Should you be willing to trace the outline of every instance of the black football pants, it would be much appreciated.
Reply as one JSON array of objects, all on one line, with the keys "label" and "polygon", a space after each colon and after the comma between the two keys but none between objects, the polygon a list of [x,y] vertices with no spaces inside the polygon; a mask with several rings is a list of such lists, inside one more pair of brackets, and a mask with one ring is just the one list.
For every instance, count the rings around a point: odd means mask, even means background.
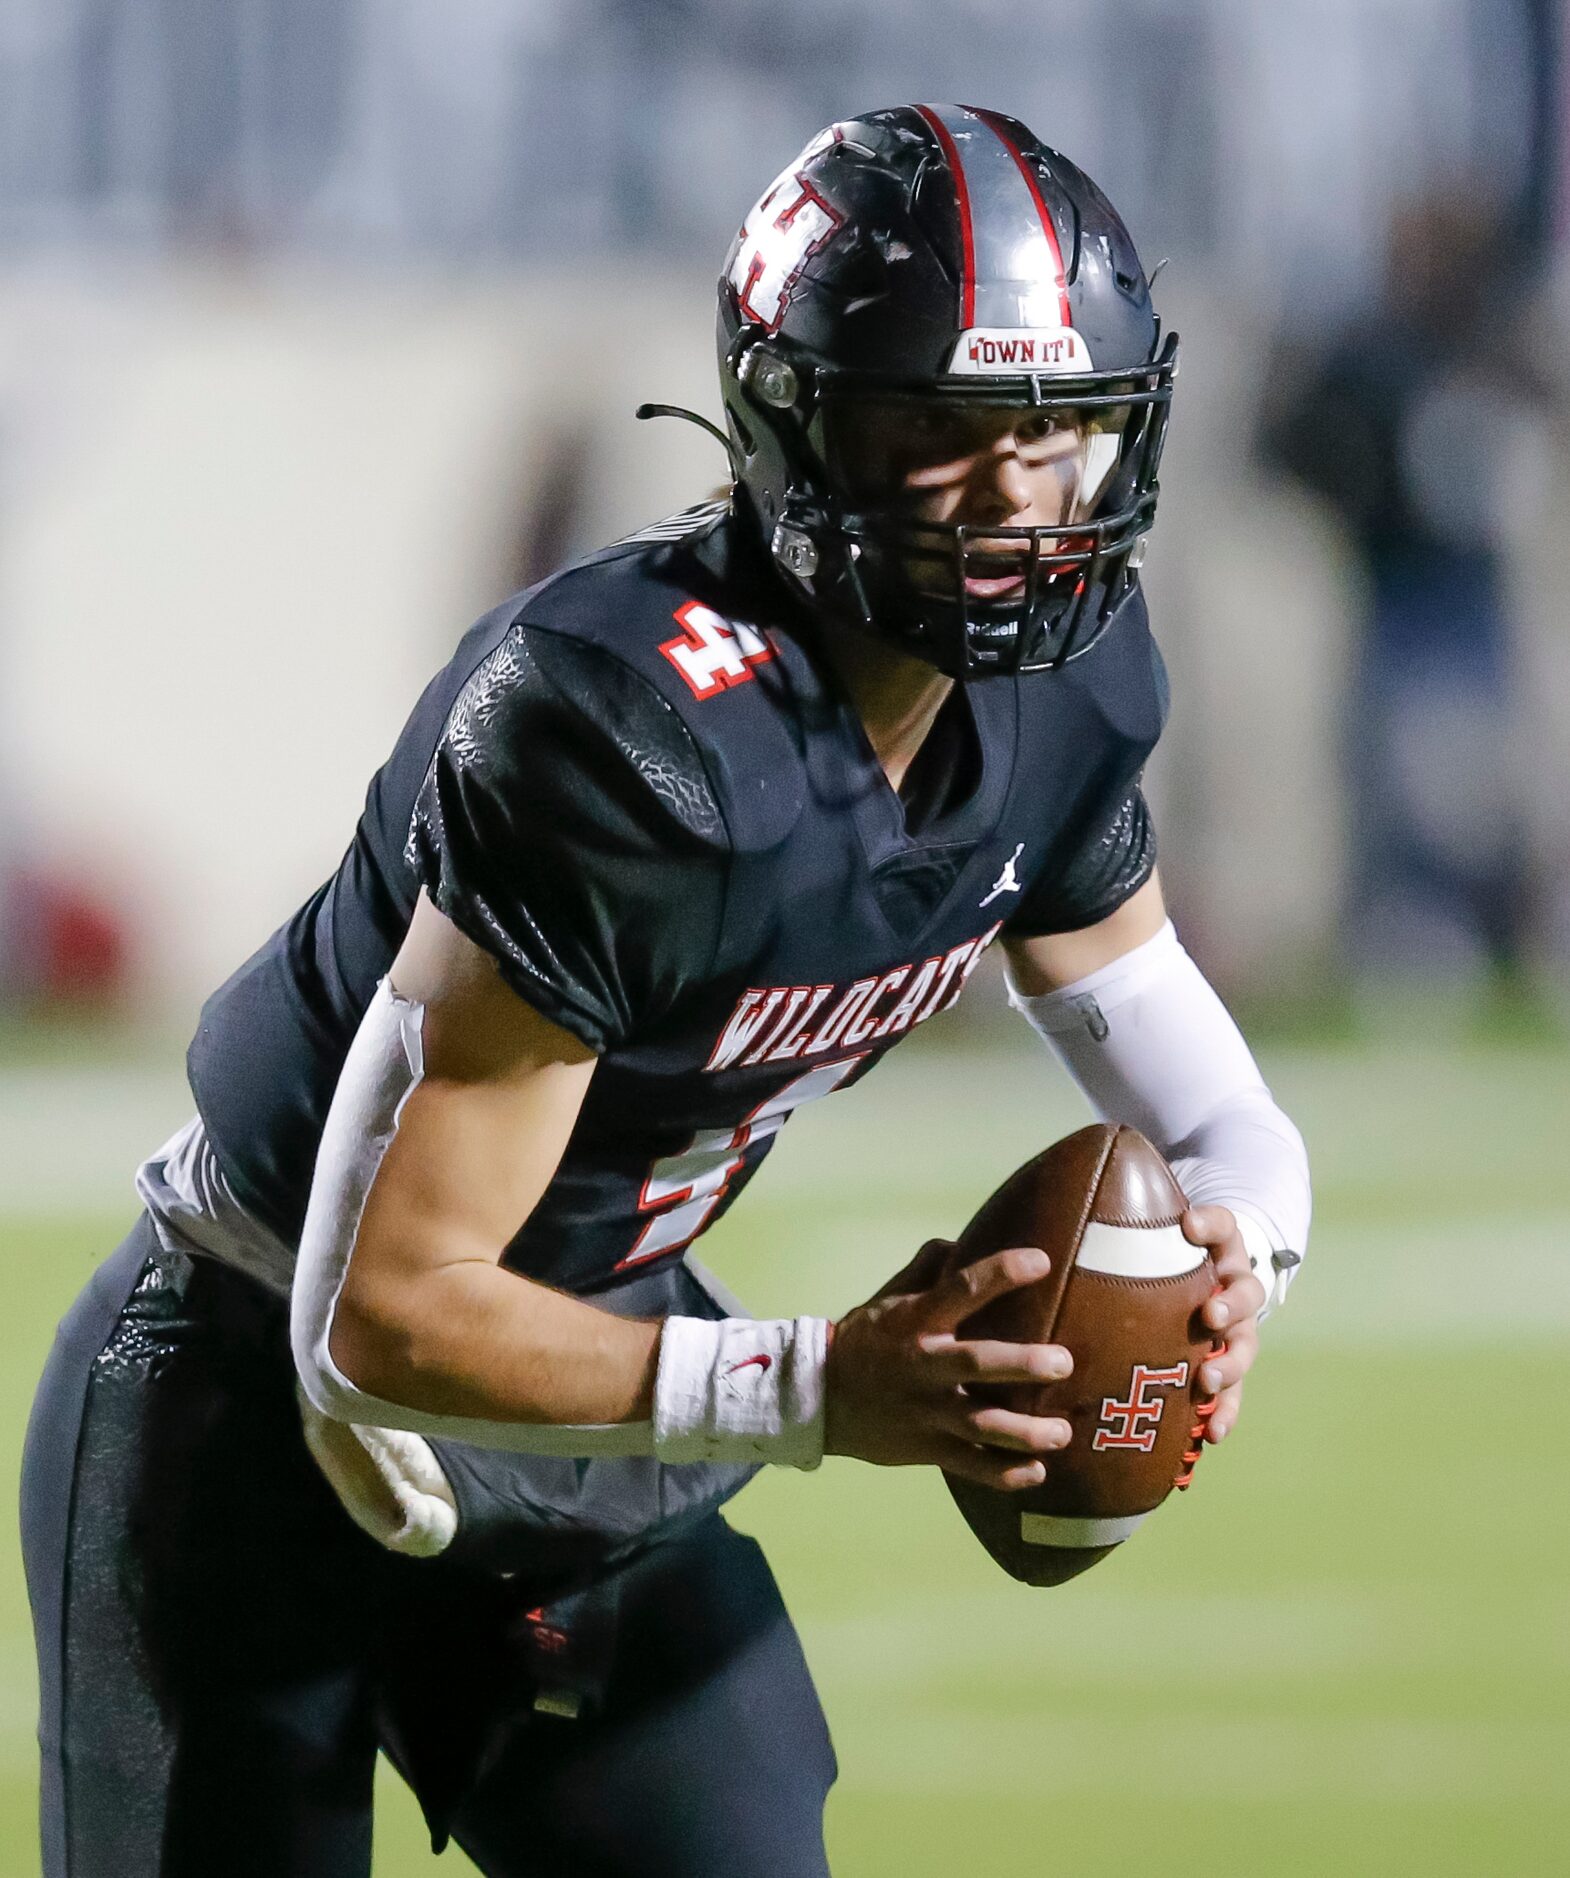
[{"label": "black football pants", "polygon": [[835,1771],[825,1724],[794,1632],[760,1550],[713,1514],[584,1590],[390,1555],[354,1527],[311,1462],[298,1429],[283,1307],[244,1277],[208,1261],[162,1254],[144,1217],[62,1322],[34,1405],[22,1478],[23,1539],[40,1665],[41,1819],[45,1878],[365,1878],[371,1867],[372,1769],[382,1747],[415,1787],[438,1842],[448,1833],[494,1878],[707,1878],[726,1870],[822,1878],[822,1808]]}]

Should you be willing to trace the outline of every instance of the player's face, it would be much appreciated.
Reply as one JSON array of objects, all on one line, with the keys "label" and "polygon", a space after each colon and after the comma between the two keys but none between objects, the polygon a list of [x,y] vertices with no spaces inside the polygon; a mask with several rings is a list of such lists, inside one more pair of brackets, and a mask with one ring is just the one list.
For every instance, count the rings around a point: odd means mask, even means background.
[{"label": "player's face", "polygon": [[[1034,412],[970,402],[864,401],[845,413],[836,437],[842,484],[856,503],[890,521],[968,530],[965,588],[968,601],[1004,606],[1024,595],[1028,549],[1018,538],[986,531],[1042,528],[1069,531],[1093,513],[1114,464],[1124,413]],[[906,574],[918,589],[952,593],[953,559],[934,546],[931,554],[913,551],[906,555]],[[1089,539],[1068,533],[1054,538],[1047,552],[1088,549]]]}]

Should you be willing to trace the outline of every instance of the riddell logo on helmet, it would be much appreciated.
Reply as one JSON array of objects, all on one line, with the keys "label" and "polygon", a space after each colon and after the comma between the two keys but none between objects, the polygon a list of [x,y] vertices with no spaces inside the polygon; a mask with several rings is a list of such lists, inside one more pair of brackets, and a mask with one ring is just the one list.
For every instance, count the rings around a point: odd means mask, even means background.
[{"label": "riddell logo on helmet", "polygon": [[960,336],[949,363],[950,374],[991,375],[1002,373],[1085,373],[1093,369],[1089,350],[1081,336],[1070,328],[1022,329],[972,328]]}]

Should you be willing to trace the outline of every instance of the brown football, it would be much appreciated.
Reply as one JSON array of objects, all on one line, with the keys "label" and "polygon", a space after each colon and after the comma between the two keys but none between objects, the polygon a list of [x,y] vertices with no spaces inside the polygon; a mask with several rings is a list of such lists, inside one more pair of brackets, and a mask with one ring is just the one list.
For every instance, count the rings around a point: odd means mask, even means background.
[{"label": "brown football", "polygon": [[953,1258],[962,1267],[1010,1246],[1039,1246],[1053,1261],[1047,1278],[994,1301],[965,1322],[961,1335],[1062,1343],[1075,1357],[1073,1375],[1056,1383],[996,1386],[984,1393],[1023,1412],[1066,1417],[1075,1431],[1067,1448],[1045,1459],[1046,1480],[1037,1488],[1005,1493],[946,1475],[955,1502],[988,1552],[1013,1577],[1036,1586],[1062,1583],[1102,1559],[1192,1473],[1210,1400],[1199,1381],[1199,1368],[1219,1343],[1198,1315],[1217,1285],[1208,1251],[1185,1240],[1178,1224],[1188,1203],[1164,1158],[1140,1133],[1126,1126],[1094,1124],[1066,1138],[1020,1168],[979,1210],[958,1241]]}]

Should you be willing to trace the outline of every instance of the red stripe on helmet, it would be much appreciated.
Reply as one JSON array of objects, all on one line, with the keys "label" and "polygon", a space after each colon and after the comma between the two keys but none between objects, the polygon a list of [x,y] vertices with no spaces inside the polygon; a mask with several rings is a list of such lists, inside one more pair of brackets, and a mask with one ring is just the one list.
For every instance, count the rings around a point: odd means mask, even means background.
[{"label": "red stripe on helmet", "polygon": [[961,231],[963,275],[961,293],[962,302],[960,328],[965,331],[974,325],[975,275],[974,244],[970,198],[958,147],[944,124],[929,107],[918,105],[916,109],[936,137],[948,163],[955,185]]},{"label": "red stripe on helmet", "polygon": [[1041,192],[1038,179],[1030,163],[997,114],[984,108],[974,112],[1000,140],[1018,168],[1029,190],[1039,215],[1051,252],[1057,279],[1061,318],[1064,327],[1072,329],[1073,321],[1068,293],[1066,271],[1055,226]]}]

